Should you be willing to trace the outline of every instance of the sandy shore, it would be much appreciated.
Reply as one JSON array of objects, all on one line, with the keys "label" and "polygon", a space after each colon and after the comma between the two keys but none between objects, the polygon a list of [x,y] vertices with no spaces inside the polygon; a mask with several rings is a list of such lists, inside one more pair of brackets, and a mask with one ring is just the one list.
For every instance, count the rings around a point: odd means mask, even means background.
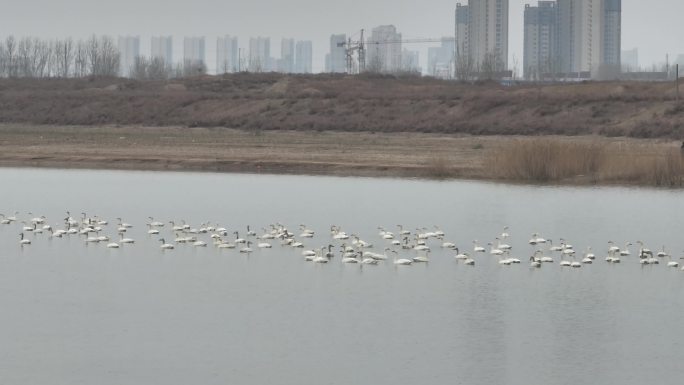
[{"label": "sandy shore", "polygon": [[[486,166],[487,157],[510,142],[511,137],[489,136],[483,137],[412,133],[396,133],[390,134],[363,132],[348,133],[342,132],[263,131],[257,133],[218,128],[83,127],[7,125],[0,125],[0,167],[42,167],[67,168],[196,171],[360,176],[484,179],[494,179]],[[645,143],[657,142],[632,139],[587,136],[583,137],[559,137],[559,140],[618,143],[637,148]]]}]

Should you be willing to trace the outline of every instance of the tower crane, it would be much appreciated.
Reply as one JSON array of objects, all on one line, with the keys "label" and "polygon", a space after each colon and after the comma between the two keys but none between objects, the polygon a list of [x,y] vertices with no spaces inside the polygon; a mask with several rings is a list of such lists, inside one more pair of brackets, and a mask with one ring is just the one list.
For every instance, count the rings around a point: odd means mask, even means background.
[{"label": "tower crane", "polygon": [[347,42],[339,43],[336,45],[339,47],[345,47],[346,57],[347,73],[351,74],[353,70],[354,53],[357,53],[357,59],[359,72],[365,72],[366,45],[373,45],[398,44],[426,43],[447,42],[456,42],[455,37],[429,38],[420,38],[408,39],[392,40],[364,41],[364,30],[362,29],[359,35],[359,40],[354,40],[350,37]]}]

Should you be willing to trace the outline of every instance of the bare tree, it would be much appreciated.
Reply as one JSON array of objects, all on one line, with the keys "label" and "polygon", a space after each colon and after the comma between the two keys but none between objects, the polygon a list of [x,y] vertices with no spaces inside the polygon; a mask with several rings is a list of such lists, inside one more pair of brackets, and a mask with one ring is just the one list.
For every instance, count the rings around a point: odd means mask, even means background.
[{"label": "bare tree", "polygon": [[472,56],[467,53],[464,47],[460,47],[462,48],[458,51],[461,52],[456,58],[455,67],[455,73],[456,79],[463,82],[472,80],[473,73],[474,69],[474,64],[472,58]]},{"label": "bare tree", "polygon": [[16,40],[12,34],[6,38],[5,43],[6,65],[6,71],[8,77],[16,77],[16,62],[17,48],[17,44]]},{"label": "bare tree", "polygon": [[74,76],[78,77],[82,77],[87,76],[88,72],[89,65],[88,58],[88,48],[86,42],[78,41],[74,54]]},{"label": "bare tree", "polygon": [[147,78],[153,80],[164,80],[169,78],[171,74],[171,68],[169,63],[166,63],[164,59],[159,57],[155,57],[150,60],[147,70]]},{"label": "bare tree", "polygon": [[74,43],[70,37],[62,41],[60,40],[56,41],[55,46],[56,51],[55,55],[57,58],[57,66],[58,76],[66,78],[70,75],[75,56]]}]

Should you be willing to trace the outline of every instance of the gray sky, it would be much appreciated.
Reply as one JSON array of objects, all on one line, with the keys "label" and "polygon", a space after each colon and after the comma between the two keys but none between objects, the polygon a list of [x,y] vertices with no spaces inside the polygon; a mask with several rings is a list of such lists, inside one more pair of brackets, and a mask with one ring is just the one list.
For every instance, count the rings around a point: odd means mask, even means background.
[{"label": "gray sky", "polygon": [[[93,33],[114,35],[140,35],[142,53],[148,55],[151,35],[173,35],[175,40],[174,57],[182,55],[182,37],[188,35],[207,36],[207,60],[211,71],[215,65],[216,36],[228,34],[238,36],[240,47],[246,47],[250,36],[267,36],[272,38],[272,56],[280,56],[280,39],[284,37],[312,40],[314,45],[314,72],[322,71],[329,46],[328,40],[331,33],[355,33],[362,28],[369,29],[377,25],[394,24],[405,38],[453,36],[455,0],[414,1],[402,0],[353,0],[329,2],[310,0],[267,1],[205,0],[122,0],[105,2],[94,0],[25,0],[21,1],[4,1],[0,15],[0,38],[8,35],[50,37],[85,37]],[[674,60],[678,54],[684,54],[684,24],[680,21],[684,12],[684,0],[623,0],[623,49],[639,48],[640,65],[644,66],[664,62],[668,52]],[[522,66],[524,4],[537,2],[521,0],[510,0],[510,56],[516,55]],[[407,46],[407,48],[420,50],[422,66],[426,66],[427,44]]]}]

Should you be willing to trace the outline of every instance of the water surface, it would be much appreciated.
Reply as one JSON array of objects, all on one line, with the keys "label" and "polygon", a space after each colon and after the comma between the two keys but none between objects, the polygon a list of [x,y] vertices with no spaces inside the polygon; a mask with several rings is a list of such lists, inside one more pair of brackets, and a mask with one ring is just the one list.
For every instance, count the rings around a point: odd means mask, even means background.
[{"label": "water surface", "polygon": [[[52,240],[46,235],[28,235],[33,243],[22,249],[18,243],[21,224],[0,227],[0,342],[0,379],[4,383],[23,384],[314,384],[446,384],[678,384],[684,339],[680,337],[680,321],[684,316],[684,272],[661,265],[642,267],[633,255],[618,266],[603,262],[608,239],[620,245],[641,239],[655,251],[665,244],[677,260],[684,249],[681,238],[684,193],[677,191],[618,188],[524,187],[488,183],[258,175],[0,169],[3,185],[0,208],[5,214],[18,210],[21,219],[43,215],[56,227],[69,209],[75,217],[82,211],[111,221],[104,233],[115,237],[114,218],[120,217],[136,226],[126,234],[138,242],[117,250],[86,243],[80,236]],[[473,238],[488,243],[508,224],[515,256],[526,261],[533,249],[526,243],[533,231],[556,240],[564,237],[580,252],[592,245],[598,257],[595,265],[564,271],[556,264],[532,271],[526,265],[500,267],[495,257],[480,255],[474,268],[456,263],[453,251],[445,251],[433,240],[430,264],[396,267],[390,262],[377,266],[342,265],[338,258],[323,266],[304,261],[300,250],[280,246],[246,255],[230,251],[179,245],[173,252],[161,252],[157,236],[147,236],[147,216],[163,221],[184,220],[198,228],[203,221],[244,232],[246,224],[258,229],[279,221],[294,231],[302,223],[318,232],[307,244],[308,249],[330,244],[329,227],[334,224],[383,248],[377,226],[390,229],[440,226],[449,240],[470,251]],[[167,226],[162,235],[174,239]],[[402,258],[416,255],[402,251]]]}]

